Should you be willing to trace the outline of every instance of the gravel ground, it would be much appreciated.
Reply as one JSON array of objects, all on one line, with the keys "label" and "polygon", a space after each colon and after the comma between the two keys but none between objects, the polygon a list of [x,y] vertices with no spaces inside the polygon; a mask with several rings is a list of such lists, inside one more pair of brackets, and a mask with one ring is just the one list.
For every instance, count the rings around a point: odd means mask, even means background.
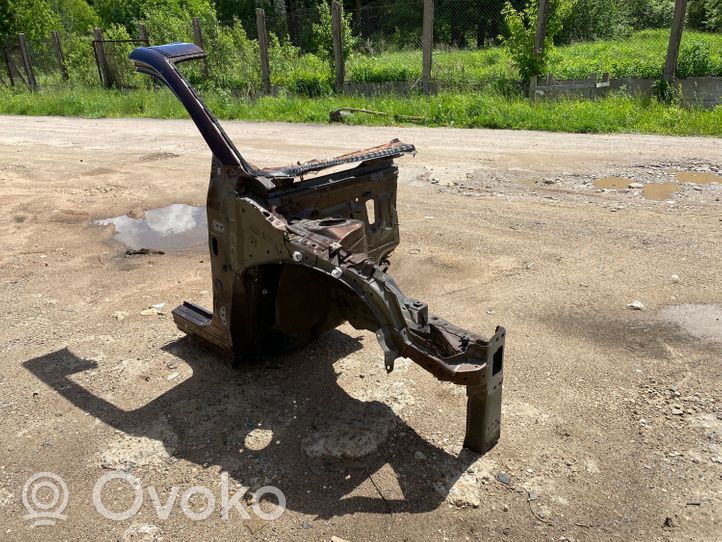
[{"label": "gravel ground", "polygon": [[[142,218],[145,211],[173,204],[204,205],[210,155],[189,121],[0,117],[0,294],[5,301],[0,339],[4,365],[0,380],[0,536],[6,540],[218,540],[232,537],[251,540],[718,540],[722,531],[722,250],[722,147],[719,139],[553,134],[503,131],[225,123],[227,131],[250,160],[263,166],[329,156],[398,138],[417,145],[418,156],[400,158],[399,212],[402,242],[392,257],[391,272],[407,293],[428,302],[433,312],[485,335],[500,323],[508,329],[501,442],[485,457],[460,449],[464,430],[464,389],[442,383],[403,359],[388,376],[374,335],[343,325],[300,352],[233,371],[220,356],[183,337],[168,312],[183,299],[210,306],[210,271],[205,247],[126,257],[124,246],[112,240],[113,227],[92,225],[92,221],[121,215]],[[54,472],[65,480],[70,495],[64,518],[52,526],[35,526],[24,517],[23,484],[36,471]],[[101,516],[91,498],[97,479],[120,468],[141,483],[143,503],[135,516],[118,522]],[[253,491],[270,483],[287,498],[287,511],[270,522],[253,511]],[[101,502],[114,512],[129,509],[136,493],[126,480],[107,483]],[[232,495],[250,488],[240,509],[222,518],[223,473],[229,473]],[[647,184],[678,182],[666,200],[648,199]],[[193,486],[206,486],[217,501],[214,507],[200,493],[182,502]],[[623,178],[619,189],[600,188],[599,178]],[[54,497],[47,485],[35,494],[41,505]],[[213,507],[209,517],[195,521],[188,516]]]}]

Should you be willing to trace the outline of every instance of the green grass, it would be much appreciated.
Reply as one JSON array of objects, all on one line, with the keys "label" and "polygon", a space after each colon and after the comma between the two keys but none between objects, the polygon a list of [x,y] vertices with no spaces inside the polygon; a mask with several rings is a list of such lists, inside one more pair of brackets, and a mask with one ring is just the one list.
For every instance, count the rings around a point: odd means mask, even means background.
[{"label": "green grass", "polygon": [[[560,79],[585,78],[594,72],[602,73],[608,72],[612,78],[632,77],[645,78],[658,78],[662,73],[670,31],[661,29],[636,32],[625,38],[577,43],[556,48],[549,63],[549,73]],[[441,50],[433,52],[434,76],[443,86],[457,88],[461,87],[476,88],[492,85],[502,90],[513,84],[519,78],[507,51],[503,46],[478,50]],[[352,81],[371,82],[402,80],[414,80],[421,77],[421,51],[383,52],[377,55],[355,55],[347,63],[348,79]],[[690,70],[689,75],[713,75],[722,76],[722,34],[693,31],[686,31],[683,35],[680,68]],[[699,54],[690,52],[696,43],[703,57],[701,64]]]},{"label": "green grass", "polygon": [[[688,108],[619,95],[595,101],[577,100],[546,101],[532,104],[523,98],[507,98],[495,94],[477,93],[456,94],[443,93],[436,96],[380,97],[325,96],[314,98],[291,96],[253,100],[238,100],[225,93],[208,92],[205,97],[209,108],[221,119],[326,123],[330,110],[345,106],[366,108],[396,114],[425,117],[425,125],[482,128],[498,128],[593,133],[635,132],[661,134],[722,136],[722,106],[709,110]],[[37,93],[0,90],[0,114],[80,116],[94,118],[112,117],[188,118],[186,112],[171,93],[166,90],[113,91],[80,87],[48,90]],[[356,115],[348,121],[355,124],[395,124],[393,117]]]}]

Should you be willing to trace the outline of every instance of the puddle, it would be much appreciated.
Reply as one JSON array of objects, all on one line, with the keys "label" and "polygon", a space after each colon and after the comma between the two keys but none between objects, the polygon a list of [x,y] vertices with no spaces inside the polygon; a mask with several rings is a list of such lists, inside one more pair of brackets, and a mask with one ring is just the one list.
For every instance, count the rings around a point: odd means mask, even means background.
[{"label": "puddle", "polygon": [[675,182],[664,182],[662,183],[653,183],[645,184],[642,191],[643,195],[646,199],[661,201],[665,201],[671,198],[673,194],[680,190],[681,186]]},{"label": "puddle", "polygon": [[[722,176],[709,172],[682,171],[676,173],[676,180],[669,182],[649,182],[645,183],[641,193],[645,199],[660,201],[665,201],[671,199],[673,195],[682,190],[682,183],[691,183],[697,185],[718,183],[722,185]],[[628,188],[631,183],[636,182],[631,179],[623,177],[611,176],[596,180],[592,183],[596,188],[605,189],[615,189],[619,190]]]},{"label": "puddle", "polygon": [[686,171],[677,173],[677,179],[682,182],[687,182],[700,185],[701,184],[708,184],[717,183],[722,184],[722,176],[707,172],[692,172]]},{"label": "puddle", "polygon": [[94,224],[103,226],[110,225],[115,226],[116,234],[112,237],[133,250],[146,249],[152,249],[168,251],[181,250],[203,245],[208,241],[206,207],[199,207],[182,204],[173,204],[166,207],[146,211],[143,218],[133,218],[126,215],[112,218],[94,221]]},{"label": "puddle", "polygon": [[722,343],[722,305],[716,304],[682,304],[666,306],[661,312],[661,317],[668,322],[673,323],[681,327],[691,335],[700,339],[710,340]]},{"label": "puddle", "polygon": [[629,184],[635,182],[631,179],[620,177],[611,176],[603,178],[597,180],[593,183],[596,188],[605,189],[623,189],[628,188]]}]

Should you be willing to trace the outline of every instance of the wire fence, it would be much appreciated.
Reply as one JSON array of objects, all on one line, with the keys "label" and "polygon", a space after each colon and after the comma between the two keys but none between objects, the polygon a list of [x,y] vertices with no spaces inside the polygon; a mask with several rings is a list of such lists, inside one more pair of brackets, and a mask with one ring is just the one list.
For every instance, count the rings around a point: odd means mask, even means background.
[{"label": "wire fence", "polygon": [[[149,88],[147,79],[136,74],[126,56],[135,46],[172,41],[201,41],[208,54],[204,63],[182,68],[192,83],[202,86],[208,84],[240,96],[255,96],[264,92],[257,21],[255,17],[223,21],[199,20],[196,31],[189,20],[149,24],[136,32],[111,30],[100,36],[82,36],[57,33],[39,41],[27,41],[26,60],[17,38],[4,42],[0,86],[31,87],[33,76],[39,88],[79,84],[123,88]],[[606,4],[598,0],[577,0],[578,8],[568,15],[561,32],[554,39],[556,47],[548,53],[547,71],[558,79],[579,79],[606,72],[612,77],[660,78],[664,66],[672,16],[671,10],[651,10],[661,2],[634,0],[623,16],[613,13],[594,13],[593,9]],[[424,0],[378,0],[344,12],[342,25],[345,91],[350,92],[413,92],[422,90]],[[435,0],[433,14],[433,51],[430,78],[434,88],[469,93],[491,87],[502,92],[520,92],[520,72],[503,38],[509,34],[502,0]],[[334,91],[335,68],[330,12],[327,4],[287,11],[281,1],[263,17],[267,33],[270,82],[274,92],[288,92],[314,96]],[[708,32],[704,20],[694,21],[694,13],[689,14],[682,40],[676,76],[722,76],[722,32]],[[524,0],[511,2],[519,10],[525,5]]]}]

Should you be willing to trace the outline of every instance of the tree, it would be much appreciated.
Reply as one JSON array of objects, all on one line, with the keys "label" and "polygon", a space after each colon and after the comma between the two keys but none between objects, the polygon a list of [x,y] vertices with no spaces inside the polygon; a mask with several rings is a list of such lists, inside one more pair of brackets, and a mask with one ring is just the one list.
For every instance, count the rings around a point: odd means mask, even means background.
[{"label": "tree", "polygon": [[504,19],[509,31],[509,36],[503,39],[508,47],[512,58],[519,70],[523,81],[528,82],[532,76],[542,74],[546,67],[546,62],[554,46],[554,37],[562,30],[563,22],[568,16],[575,4],[575,0],[547,0],[549,13],[547,24],[547,30],[544,42],[544,54],[540,56],[535,55],[535,40],[539,3],[535,0],[527,0],[526,6],[520,10],[515,9],[511,2],[507,0],[503,12]]},{"label": "tree", "polygon": [[45,0],[17,0],[13,1],[3,0],[0,6],[0,36],[0,40],[15,39],[20,32],[24,32],[29,41],[41,41],[48,37],[51,30],[61,28],[60,19]]}]

